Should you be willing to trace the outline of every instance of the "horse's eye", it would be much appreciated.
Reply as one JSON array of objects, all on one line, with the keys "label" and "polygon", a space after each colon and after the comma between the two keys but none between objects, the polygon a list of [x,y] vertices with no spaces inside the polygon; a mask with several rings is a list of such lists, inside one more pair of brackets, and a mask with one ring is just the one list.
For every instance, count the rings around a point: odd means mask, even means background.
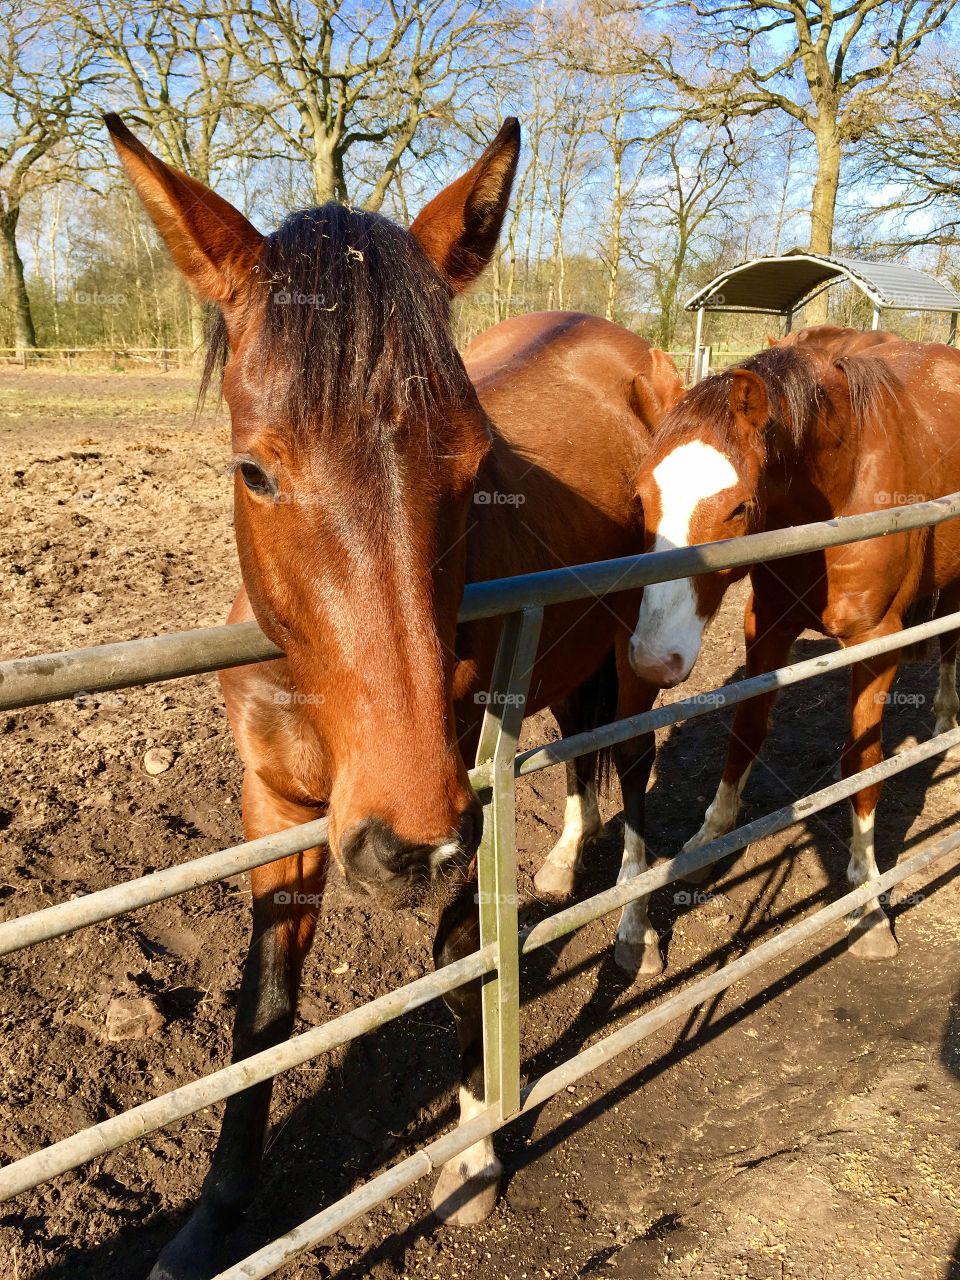
[{"label": "horse's eye", "polygon": [[250,461],[244,461],[239,464],[238,469],[244,484],[251,493],[260,496],[275,496],[275,486],[270,477],[257,465]]},{"label": "horse's eye", "polygon": [[730,514],[729,519],[732,520],[740,519],[745,517],[747,513],[747,503],[740,503]]}]

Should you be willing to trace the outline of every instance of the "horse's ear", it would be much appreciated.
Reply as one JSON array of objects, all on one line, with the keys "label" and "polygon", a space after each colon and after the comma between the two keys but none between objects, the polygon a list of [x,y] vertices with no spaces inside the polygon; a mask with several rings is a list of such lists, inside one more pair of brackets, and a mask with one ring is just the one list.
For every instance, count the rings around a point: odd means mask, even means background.
[{"label": "horse's ear", "polygon": [[630,396],[632,409],[651,432],[655,430],[666,413],[683,396],[683,386],[676,366],[670,357],[659,348],[650,348],[649,353],[649,368],[636,374],[631,385]]},{"label": "horse's ear", "polygon": [[123,165],[146,210],[166,244],[177,267],[203,300],[219,305],[228,312],[242,304],[248,293],[264,238],[238,210],[199,181],[170,166],[151,153],[123,123],[119,116],[110,112],[103,119]]},{"label": "horse's ear", "polygon": [[652,379],[665,413],[683,396],[684,390],[678,369],[672,358],[663,350],[655,347],[650,352],[652,367]]},{"label": "horse's ear", "polygon": [[767,343],[768,347],[773,347],[777,345],[779,340],[775,337],[767,334]]},{"label": "horse's ear", "polygon": [[762,430],[770,416],[769,398],[763,380],[754,372],[743,369],[734,369],[732,374],[729,404],[735,420],[745,422],[751,428],[757,431]]},{"label": "horse's ear", "polygon": [[460,293],[471,284],[488,264],[494,252],[506,211],[518,161],[520,146],[520,125],[512,116],[505,123],[474,166],[430,201],[415,220],[410,230],[429,258],[445,277],[453,293]]}]

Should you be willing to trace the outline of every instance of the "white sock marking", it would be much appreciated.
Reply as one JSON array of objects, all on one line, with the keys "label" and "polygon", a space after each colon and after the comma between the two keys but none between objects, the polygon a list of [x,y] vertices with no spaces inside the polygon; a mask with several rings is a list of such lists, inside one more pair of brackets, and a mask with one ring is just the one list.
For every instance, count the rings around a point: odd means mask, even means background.
[{"label": "white sock marking", "polygon": [[735,785],[721,779],[716,795],[706,811],[703,827],[700,834],[708,834],[711,838],[725,834],[735,827],[739,811],[741,796],[753,765],[746,768]]},{"label": "white sock marking", "polygon": [[[648,894],[627,904],[622,910],[616,936],[623,943],[641,943],[653,931],[648,912]],[[647,871],[647,863],[645,843],[642,837],[628,829],[625,834],[624,849],[620,871],[618,875],[617,884],[621,884]]]},{"label": "white sock marking", "polygon": [[[495,1154],[492,1136],[488,1136],[467,1149],[460,1155],[450,1162],[464,1181],[483,1175],[491,1180],[502,1173],[502,1166]],[[484,1101],[476,1099],[466,1087],[460,1086],[460,1124],[466,1124],[486,1109]]]},{"label": "white sock marking", "polygon": [[575,791],[568,794],[566,798],[563,829],[557,842],[543,863],[567,870],[577,867],[584,842],[600,830],[601,824],[595,786],[591,781],[585,786],[582,794]]},{"label": "white sock marking", "polygon": [[[875,809],[862,818],[856,811],[851,803],[852,836],[850,844],[850,859],[846,874],[849,883],[856,888],[880,876],[875,857]],[[874,898],[862,906],[853,910],[847,918],[851,921],[855,921],[875,911],[881,910],[879,900]]]}]

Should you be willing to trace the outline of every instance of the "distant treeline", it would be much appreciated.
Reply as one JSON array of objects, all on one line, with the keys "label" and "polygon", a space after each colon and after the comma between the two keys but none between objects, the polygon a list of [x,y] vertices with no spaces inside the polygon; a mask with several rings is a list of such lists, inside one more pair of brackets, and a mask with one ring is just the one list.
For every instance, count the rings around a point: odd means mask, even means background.
[{"label": "distant treeline", "polygon": [[[457,306],[462,338],[517,311],[559,307],[593,311],[632,326],[666,348],[688,347],[692,336],[684,299],[719,271],[747,257],[802,247],[857,256],[904,259],[953,280],[960,272],[960,75],[957,70],[955,0],[855,0],[835,9],[829,0],[732,0],[715,7],[692,0],[589,0],[576,6],[463,0],[318,4],[259,0],[241,8],[219,0],[154,5],[135,0],[7,1],[0,15],[0,191],[0,346],[198,347],[203,320],[119,174],[99,113],[116,109],[160,156],[225,193],[266,231],[291,210],[337,198],[405,221],[512,113],[521,119],[526,145],[498,260],[473,294]],[[712,340],[750,346],[772,329],[770,320],[727,316],[712,322]],[[838,290],[831,299],[831,319],[867,326],[870,312],[853,290]],[[907,314],[890,320],[912,336],[943,336],[946,322]],[[806,319],[825,318],[822,300]]]}]

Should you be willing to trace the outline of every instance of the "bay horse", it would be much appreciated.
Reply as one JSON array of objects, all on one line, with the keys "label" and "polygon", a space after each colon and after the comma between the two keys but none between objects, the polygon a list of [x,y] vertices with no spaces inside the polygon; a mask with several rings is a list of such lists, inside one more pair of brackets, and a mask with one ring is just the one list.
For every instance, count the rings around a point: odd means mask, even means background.
[{"label": "bay horse", "polygon": [[[649,545],[657,549],[712,541],[935,498],[960,489],[960,352],[947,346],[890,339],[856,355],[836,356],[816,342],[777,345],[695,386],[667,414],[637,477]],[[898,631],[912,606],[935,599],[938,616],[960,607],[960,522],[953,522],[753,566],[745,620],[747,676],[783,666],[793,642],[807,627],[849,646]],[[698,657],[704,631],[729,585],[748,571],[740,568],[646,588],[631,645],[631,664],[640,677],[667,685],[685,680]],[[701,828],[684,848],[693,849],[735,827],[743,788],[764,740],[775,692],[740,703],[735,712],[722,779]],[[894,650],[851,667],[851,728],[840,759],[843,778],[882,760],[881,720],[902,654]],[[873,784],[852,796],[852,835],[847,879],[856,887],[878,876],[874,850],[875,811],[882,787]],[[849,916],[848,948],[864,958],[888,958],[897,952],[896,938],[877,898]],[[940,681],[934,704],[937,734],[957,726],[956,652],[958,633],[940,636]]]},{"label": "bay horse", "polygon": [[[331,204],[292,215],[266,237],[226,200],[152,155],[115,115],[105,119],[124,167],[183,276],[218,312],[204,382],[219,370],[232,424],[235,528],[243,584],[228,618],[255,619],[286,657],[220,674],[228,715],[244,766],[242,806],[248,840],[329,815],[329,850],[348,883],[390,910],[434,908],[440,918],[433,953],[440,966],[478,948],[475,865],[483,818],[465,768],[475,751],[500,628],[498,619],[456,626],[464,583],[633,554],[640,546],[633,479],[662,409],[680,394],[679,379],[666,357],[626,330],[590,316],[551,312],[507,321],[475,341],[463,362],[453,342],[449,303],[487,266],[496,246],[520,152],[519,125],[509,119],[475,165],[428,203],[407,232],[381,216]],[[525,712],[551,707],[564,735],[651,706],[658,689],[631,672],[627,651],[640,593],[627,593],[547,609]],[[326,845],[252,871],[253,933],[240,987],[233,1043],[234,1061],[281,1041],[291,1032],[302,966],[313,938],[328,868]],[[150,1273],[154,1280],[203,1280],[217,1271],[220,1240],[252,1200],[262,1156],[272,1086],[264,1082],[228,1100],[212,1166],[193,1214]],[[591,760],[569,768],[563,834],[535,880],[540,893],[570,894],[585,843],[600,828]],[[494,1206],[502,1168],[487,1138],[443,1168],[432,1201],[440,1218],[463,1225],[481,1221]],[[624,796],[623,878],[644,870],[643,805],[654,745],[651,736],[614,754]],[[477,1115],[484,1098],[479,982],[449,995],[462,1058],[461,1120]],[[620,918],[615,958],[629,972],[658,973],[663,962],[645,902],[636,902]]]}]

